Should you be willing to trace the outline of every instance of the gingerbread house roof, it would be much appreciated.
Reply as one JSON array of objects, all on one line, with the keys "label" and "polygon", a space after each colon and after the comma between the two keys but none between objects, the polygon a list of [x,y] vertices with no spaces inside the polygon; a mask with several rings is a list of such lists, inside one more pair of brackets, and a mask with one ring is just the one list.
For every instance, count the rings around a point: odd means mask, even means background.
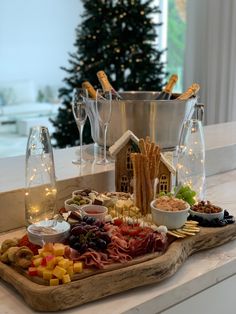
[{"label": "gingerbread house roof", "polygon": [[110,155],[113,157],[117,155],[117,154],[130,140],[134,142],[134,143],[138,145],[139,143],[139,139],[135,136],[133,132],[129,130],[128,130],[109,148]]},{"label": "gingerbread house roof", "polygon": [[161,153],[161,157],[160,159],[165,165],[172,174],[174,175],[176,174],[176,170],[169,160]]}]

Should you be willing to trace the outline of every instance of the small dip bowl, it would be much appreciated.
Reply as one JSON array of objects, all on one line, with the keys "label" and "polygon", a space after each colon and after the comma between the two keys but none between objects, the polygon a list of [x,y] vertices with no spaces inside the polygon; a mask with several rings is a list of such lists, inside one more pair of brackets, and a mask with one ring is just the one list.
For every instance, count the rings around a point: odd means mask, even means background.
[{"label": "small dip bowl", "polygon": [[90,198],[90,194],[92,196],[93,194],[95,198],[98,194],[98,192],[94,190],[86,189],[79,189],[81,190],[76,190],[72,192],[72,197],[80,196],[85,197],[86,197]]},{"label": "small dip bowl", "polygon": [[75,211],[80,210],[82,206],[90,204],[92,204],[92,200],[87,197],[81,197],[81,201],[79,202],[75,201],[76,199],[76,197],[75,197],[65,200],[64,204],[65,206],[66,211]]},{"label": "small dip bowl", "polygon": [[54,243],[64,242],[68,237],[70,232],[70,224],[64,221],[57,221],[56,220],[55,225],[50,226],[49,221],[44,220],[37,223],[28,226],[27,231],[28,237],[30,242],[37,245],[41,246],[45,243],[51,242]]},{"label": "small dip bowl", "polygon": [[217,219],[222,220],[224,217],[224,209],[222,209],[222,208],[212,204],[209,202],[202,201],[197,204],[192,206],[189,211],[189,214],[190,212],[191,216],[195,216],[201,218],[205,220],[211,221],[215,219]]},{"label": "small dip bowl", "polygon": [[98,205],[94,205],[90,204],[92,205],[85,205],[81,207],[81,212],[83,216],[86,216],[95,218],[100,221],[105,221],[105,218],[108,213],[108,208],[104,206]]},{"label": "small dip bowl", "polygon": [[176,210],[174,211],[158,208],[156,204],[157,200],[153,200],[150,205],[151,207],[152,216],[153,222],[157,225],[163,225],[167,227],[169,229],[177,229],[182,227],[187,220],[187,219],[189,215],[189,204],[185,202],[185,208],[180,210]]}]

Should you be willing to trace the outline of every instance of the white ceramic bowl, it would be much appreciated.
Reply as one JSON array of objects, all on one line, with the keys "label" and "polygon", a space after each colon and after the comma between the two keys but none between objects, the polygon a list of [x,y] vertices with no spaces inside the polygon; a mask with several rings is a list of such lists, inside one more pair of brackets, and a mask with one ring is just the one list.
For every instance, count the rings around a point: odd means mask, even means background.
[{"label": "white ceramic bowl", "polygon": [[90,204],[92,205],[85,205],[81,207],[81,212],[83,216],[86,216],[93,217],[100,221],[105,221],[105,218],[108,213],[108,208],[104,206],[98,205],[94,205]]},{"label": "white ceramic bowl", "polygon": [[151,206],[152,216],[153,222],[157,225],[163,225],[167,227],[169,229],[177,229],[182,227],[187,220],[187,219],[189,215],[189,205],[186,209],[177,211],[165,211],[157,208],[155,205],[156,200],[153,200],[150,205]]},{"label": "white ceramic bowl", "polygon": [[65,200],[64,204],[66,211],[76,211],[81,209],[81,207],[89,204],[92,204],[92,200],[86,197],[83,197],[83,200],[84,198],[87,202],[87,204],[80,205],[80,206],[76,204],[72,203],[73,204],[69,204],[73,201],[73,198],[72,198]]},{"label": "white ceramic bowl", "polygon": [[192,216],[196,216],[202,218],[206,220],[211,221],[217,218],[220,220],[224,218],[224,210],[222,209],[223,210],[217,213],[203,213],[195,211],[191,209],[190,208],[189,212]]},{"label": "white ceramic bowl", "polygon": [[[76,190],[72,192],[72,197],[75,197],[79,195],[80,196],[82,195],[80,193],[86,189],[79,189],[81,190]],[[95,194],[97,197],[98,193],[98,192],[94,190],[91,190],[91,193]],[[84,195],[83,197],[85,197]],[[88,195],[87,197],[89,197]]]},{"label": "white ceramic bowl", "polygon": [[29,226],[28,225],[27,231],[28,237],[30,242],[35,244],[38,245],[43,246],[43,243],[52,242],[52,243],[59,242],[64,242],[67,238],[69,236],[70,230],[70,224],[65,221],[57,221],[55,225],[56,226],[51,227],[56,231],[52,234],[50,234],[42,232],[37,232],[37,227],[41,227],[45,228],[49,226],[50,226],[47,221],[41,221],[37,223]]}]

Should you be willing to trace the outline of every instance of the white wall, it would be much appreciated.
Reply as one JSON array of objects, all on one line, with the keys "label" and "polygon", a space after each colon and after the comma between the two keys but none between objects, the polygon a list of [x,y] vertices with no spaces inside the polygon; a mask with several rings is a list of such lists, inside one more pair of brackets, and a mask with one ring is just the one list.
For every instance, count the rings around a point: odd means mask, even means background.
[{"label": "white wall", "polygon": [[68,66],[68,52],[74,52],[75,49],[73,45],[75,41],[75,28],[80,23],[82,10],[82,5],[80,0],[0,0],[0,81],[8,81],[26,79],[33,79],[38,86],[47,85],[62,85],[61,81],[65,76],[65,72],[60,70],[60,66]]}]

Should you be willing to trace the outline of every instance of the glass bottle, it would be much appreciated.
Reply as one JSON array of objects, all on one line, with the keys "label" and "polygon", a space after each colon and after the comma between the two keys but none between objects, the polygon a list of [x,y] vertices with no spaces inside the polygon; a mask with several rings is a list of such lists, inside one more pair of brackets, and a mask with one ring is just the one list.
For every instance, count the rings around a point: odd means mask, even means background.
[{"label": "glass bottle", "polygon": [[195,107],[195,111],[192,118],[188,120],[184,123],[180,137],[179,145],[178,150],[177,173],[177,184],[186,185],[196,192],[196,196],[195,197],[196,201],[204,200],[205,196],[205,145],[203,129],[202,123],[203,113],[203,105],[198,103]]},{"label": "glass bottle", "polygon": [[31,128],[27,143],[25,171],[25,213],[26,225],[27,225],[41,221],[48,221],[48,225],[53,225],[54,223],[53,219],[56,207],[56,194],[57,194],[55,173],[53,152],[47,127],[41,126],[36,126]]}]

